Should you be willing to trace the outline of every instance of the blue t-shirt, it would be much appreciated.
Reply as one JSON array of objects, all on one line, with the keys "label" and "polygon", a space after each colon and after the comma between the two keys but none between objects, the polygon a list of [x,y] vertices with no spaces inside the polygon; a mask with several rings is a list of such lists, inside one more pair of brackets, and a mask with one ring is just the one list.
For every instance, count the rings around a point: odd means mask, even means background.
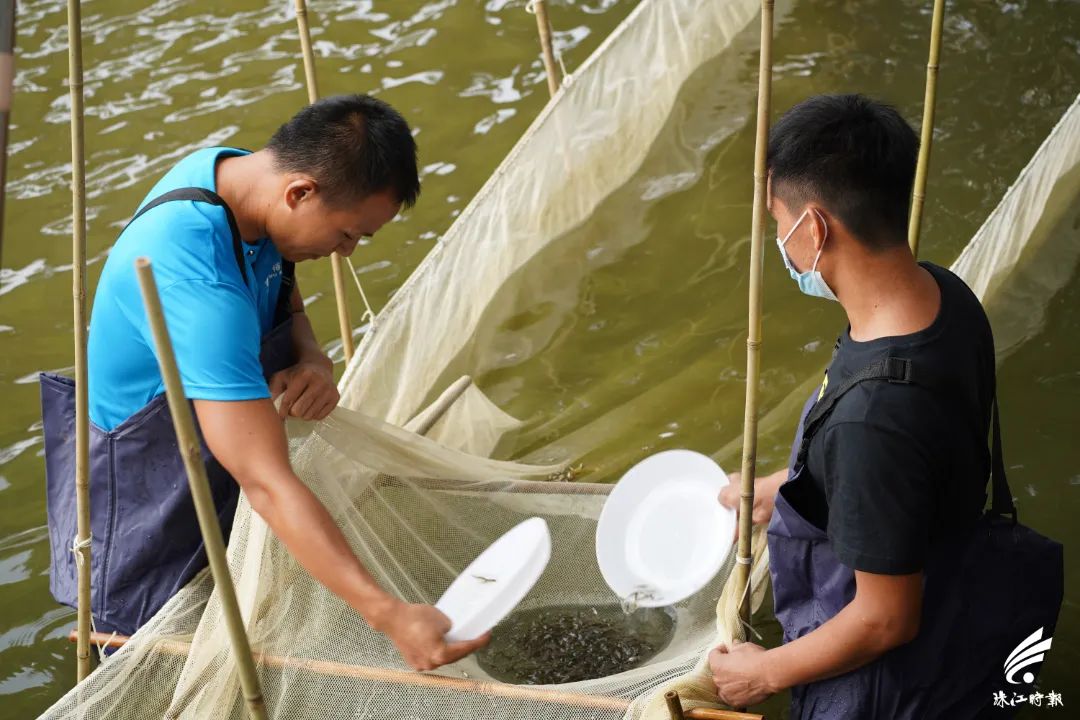
[{"label": "blue t-shirt", "polygon": [[[260,339],[271,327],[282,274],[282,258],[268,237],[243,246],[243,257],[248,269],[246,282],[237,265],[232,235],[224,208],[196,201],[173,201],[155,207],[129,225],[111,249],[95,294],[88,343],[89,409],[91,421],[106,431],[114,429],[164,390],[153,342],[134,267],[136,257],[150,257],[186,395],[192,399],[235,401],[270,397],[259,361]],[[248,153],[234,148],[210,148],[197,151],[180,161],[151,190],[140,207],[171,189],[194,186],[216,191],[215,170],[218,159]]]}]

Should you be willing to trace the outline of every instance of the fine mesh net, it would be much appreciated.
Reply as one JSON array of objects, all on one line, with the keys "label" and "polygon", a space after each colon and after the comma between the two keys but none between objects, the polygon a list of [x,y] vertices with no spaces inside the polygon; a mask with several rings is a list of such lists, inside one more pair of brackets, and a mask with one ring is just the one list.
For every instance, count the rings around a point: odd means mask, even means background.
[{"label": "fine mesh net", "polygon": [[[756,0],[644,0],[564,87],[373,325],[342,381],[342,407],[318,424],[290,423],[290,444],[295,471],[329,509],[355,552],[384,588],[409,601],[433,603],[461,570],[493,540],[526,517],[543,516],[555,538],[548,570],[520,607],[608,605],[615,599],[600,577],[594,554],[595,526],[608,486],[566,481],[576,448],[590,440],[588,433],[569,439],[554,430],[527,456],[532,465],[491,460],[504,436],[520,425],[471,385],[423,437],[402,428],[418,429],[447,398],[443,391],[462,374],[483,372],[493,355],[476,350],[503,341],[503,354],[528,353],[555,330],[537,321],[528,332],[495,337],[490,329],[537,299],[560,302],[545,274],[586,271],[547,262],[607,196],[618,192],[651,152],[670,159],[673,175],[699,172],[704,140],[695,152],[666,152],[678,90],[697,68],[716,55],[712,71],[738,73],[724,64],[724,49],[752,42]],[[743,636],[734,611],[740,599],[728,579],[730,563],[707,588],[674,608],[674,637],[643,666],[597,679],[541,687],[496,683],[472,657],[432,674],[409,673],[389,642],[303,571],[242,498],[227,553],[271,718],[665,718],[658,692],[675,685],[691,706],[712,699],[702,653],[719,641]],[[47,718],[242,718],[244,711],[221,609],[208,574],[203,572],[177,595],[116,654],[43,716]],[[1077,250],[1052,242],[1062,222],[1074,222],[1080,186],[1080,104],[1077,100],[955,265],[1009,328],[1008,343],[1016,344],[1038,327],[1038,317],[1008,313],[1013,304],[994,300],[1020,276],[1026,303],[1051,295],[1075,268]],[[755,529],[752,604],[760,603],[768,569],[763,528]],[[746,103],[734,98],[730,117],[712,118],[713,135],[742,127]],[[792,409],[810,390],[800,389],[762,420],[791,422]],[[1049,265],[1057,270],[1051,280],[1037,285]],[[681,128],[684,138],[694,132],[692,117]],[[744,98],[753,98],[753,85],[743,82]]]}]

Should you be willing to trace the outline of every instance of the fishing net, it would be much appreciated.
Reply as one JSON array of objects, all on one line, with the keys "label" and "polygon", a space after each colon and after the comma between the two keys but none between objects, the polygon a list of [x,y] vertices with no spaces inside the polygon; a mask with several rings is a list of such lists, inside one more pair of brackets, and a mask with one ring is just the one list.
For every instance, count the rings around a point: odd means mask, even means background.
[{"label": "fishing net", "polygon": [[952,266],[982,300],[991,319],[999,358],[1011,352],[1041,329],[1046,301],[1062,289],[1075,272],[1080,254],[1080,244],[1064,240],[1080,228],[1080,116],[1079,95],[1007,193]]},{"label": "fishing net", "polygon": [[[513,322],[525,308],[565,302],[562,292],[588,271],[588,263],[549,252],[573,232],[646,161],[670,164],[668,177],[696,178],[704,151],[744,124],[754,91],[751,83],[727,83],[728,114],[712,115],[707,133],[681,114],[678,90],[708,60],[710,76],[702,88],[739,75],[724,53],[755,44],[756,0],[644,0],[564,86],[433,250],[377,318],[342,379],[342,406],[320,424],[289,423],[293,466],[333,515],[353,549],[384,588],[409,601],[433,603],[462,569],[493,540],[526,517],[542,516],[554,537],[551,564],[520,607],[522,626],[549,609],[563,608],[554,627],[566,634],[611,639],[582,609],[609,609],[616,600],[600,576],[594,554],[594,529],[609,486],[572,481],[575,451],[588,437],[553,433],[520,463],[489,459],[520,425],[474,385],[454,381],[536,352],[556,330],[544,316]],[[729,578],[732,560],[706,589],[671,609],[663,638],[628,669],[597,678],[531,685],[496,682],[476,656],[429,674],[409,673],[390,643],[303,571],[242,498],[234,524],[227,555],[271,718],[664,718],[657,692],[676,686],[691,705],[713,699],[702,657],[716,642],[744,636],[734,611],[741,599]],[[118,652],[45,714],[44,718],[242,718],[244,710],[220,604],[205,571],[180,592]],[[1064,252],[1045,240],[1075,207],[1080,151],[1080,105],[1074,104],[956,265],[982,295],[1001,285],[1001,275],[1075,262],[1076,248]],[[768,582],[763,528],[755,528],[752,605],[760,603]],[[801,388],[764,419],[790,423]],[[1017,343],[1037,320],[1030,316],[1011,324]],[[620,421],[618,408],[591,426]],[[1025,293],[1053,292],[1053,283]]]}]

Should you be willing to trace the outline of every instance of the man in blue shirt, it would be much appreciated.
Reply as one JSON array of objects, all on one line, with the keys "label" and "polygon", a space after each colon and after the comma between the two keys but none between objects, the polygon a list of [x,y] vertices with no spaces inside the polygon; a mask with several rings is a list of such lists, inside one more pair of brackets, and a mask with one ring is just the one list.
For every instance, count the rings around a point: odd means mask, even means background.
[{"label": "man in blue shirt", "polygon": [[[186,394],[192,400],[204,442],[212,488],[225,533],[229,531],[239,489],[295,557],[317,579],[391,639],[411,666],[426,670],[457,659],[485,642],[445,644],[449,620],[432,606],[408,604],[383,591],[355,556],[327,511],[291,469],[282,418],[322,419],[339,402],[330,362],[317,343],[293,277],[293,263],[333,254],[351,255],[361,237],[370,237],[419,196],[415,143],[407,123],[391,106],[365,95],[330,97],[305,108],[277,131],[264,149],[254,152],[230,148],[205,148],[184,158],[155,185],[110,252],[95,297],[88,348],[92,516],[92,609],[98,628],[133,633],[206,563],[163,392],[164,388],[133,265],[136,256],[151,258]],[[69,549],[74,527],[71,381],[48,375],[42,377],[51,539],[53,543],[52,592],[62,603],[75,604],[75,570]]]}]

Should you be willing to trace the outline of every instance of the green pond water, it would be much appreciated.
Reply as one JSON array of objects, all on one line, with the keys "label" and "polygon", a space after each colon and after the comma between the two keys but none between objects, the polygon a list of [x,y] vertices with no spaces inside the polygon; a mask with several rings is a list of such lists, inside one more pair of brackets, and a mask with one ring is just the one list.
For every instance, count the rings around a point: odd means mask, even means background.
[{"label": "green pond water", "polygon": [[[526,354],[474,348],[469,369],[492,398],[527,424],[500,452],[531,460],[562,452],[582,463],[586,479],[608,481],[651,452],[680,446],[717,454],[725,467],[736,467],[742,418],[757,32],[752,26],[725,54],[692,77],[667,128],[636,177],[603,202],[592,219],[557,242],[526,270],[544,281],[541,293],[508,297],[513,312],[486,319],[496,335]],[[58,0],[28,0],[19,4],[16,92],[12,117],[0,304],[0,717],[33,718],[67,690],[74,681],[74,651],[65,638],[74,621],[74,611],[56,605],[49,594],[41,429],[36,372],[72,366],[66,13]],[[291,2],[237,1],[210,5],[183,0],[96,0],[84,3],[90,279],[92,289],[111,241],[145,192],[173,162],[197,147],[222,143],[256,148],[306,100]],[[380,308],[452,222],[547,101],[532,18],[521,0],[351,0],[311,4],[321,93],[374,92],[400,109],[417,130],[425,190],[418,206],[353,255],[374,306]],[[1080,3],[1075,0],[948,3],[935,139],[921,255],[948,266],[989,213],[1080,89]],[[1031,312],[1044,315],[1040,330],[1000,364],[999,380],[1009,476],[1023,521],[1071,547],[1080,537],[1080,448],[1080,276],[1073,267],[1064,288]],[[781,4],[775,36],[774,108],[779,112],[814,92],[861,91],[894,102],[914,125],[921,118],[930,0],[817,0]],[[762,407],[767,412],[822,369],[843,319],[838,306],[800,297],[770,243],[766,248]],[[1066,550],[1066,600],[1039,685],[1061,693],[1067,708],[1028,710],[1026,717],[1067,713],[1080,699],[1080,560]],[[551,0],[551,16],[568,70],[573,71],[633,8],[633,0]],[[317,332],[333,356],[341,356],[328,263],[301,265],[298,279]],[[766,472],[784,464],[795,418],[762,425],[759,466]],[[1054,230],[1055,242],[1080,243],[1075,212]],[[786,716],[782,694],[759,708],[773,718]],[[778,642],[778,630],[765,612],[761,621],[767,645]]]}]

